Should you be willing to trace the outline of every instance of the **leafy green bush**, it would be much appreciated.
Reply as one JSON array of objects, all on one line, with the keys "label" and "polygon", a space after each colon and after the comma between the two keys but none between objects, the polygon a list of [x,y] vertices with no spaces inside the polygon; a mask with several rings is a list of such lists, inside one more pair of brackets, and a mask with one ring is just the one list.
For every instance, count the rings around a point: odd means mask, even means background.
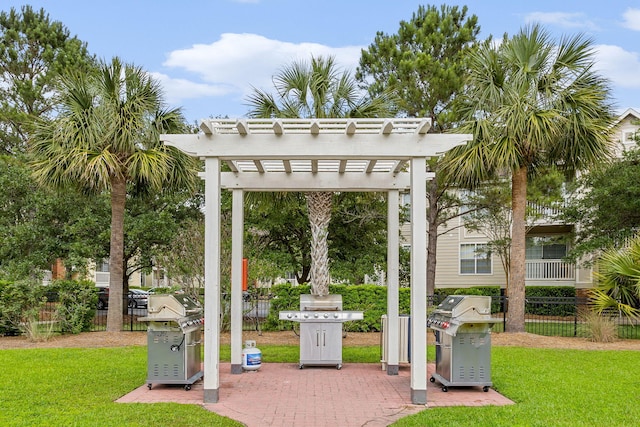
[{"label": "leafy green bush", "polygon": [[[380,331],[381,316],[387,312],[387,287],[375,285],[330,285],[330,293],[343,295],[343,309],[350,311],[364,311],[364,319],[360,321],[346,322],[344,326],[345,330],[353,332],[361,332]],[[271,309],[262,328],[266,330],[283,330],[292,328],[292,321],[278,321],[278,311],[299,310],[299,300],[300,294],[310,294],[310,285],[293,286],[289,283],[272,286],[272,292],[274,296],[271,300]],[[410,288],[399,288],[399,307],[400,313],[410,313]]]},{"label": "leafy green bush", "polygon": [[5,335],[14,335],[20,333],[24,333],[30,339],[40,339],[39,334],[38,323],[40,312],[47,300],[44,287],[38,284],[23,282],[18,283],[8,282],[2,282],[0,285],[0,327]]},{"label": "leafy green bush", "polygon": [[57,295],[56,302],[56,317],[59,322],[59,327],[61,332],[66,333],[78,334],[78,333],[91,330],[97,304],[98,296],[93,282],[86,280],[82,281],[68,280],[56,280],[50,286],[51,291]]},{"label": "leafy green bush", "polygon": [[[344,327],[345,331],[362,332],[380,331],[380,317],[387,312],[387,287],[375,285],[330,285],[330,293],[343,295],[343,310],[364,311],[364,317],[363,321],[345,322]],[[270,289],[275,297],[271,301],[271,309],[263,326],[263,330],[280,330],[291,329],[292,321],[280,321],[277,316],[280,310],[299,310],[299,295],[310,293],[310,285],[293,286],[289,283],[274,286]],[[500,286],[483,286],[466,288],[439,288],[435,290],[433,301],[434,306],[438,304],[449,295],[484,295],[492,297],[491,313],[498,313],[503,312]],[[526,313],[531,314],[549,316],[575,316],[575,305],[573,300],[567,300],[566,304],[557,301],[549,305],[544,301],[527,303]],[[575,288],[563,286],[564,287],[526,287],[526,294],[527,298],[544,297],[575,297]],[[399,288],[399,314],[410,314],[410,288]]]},{"label": "leafy green bush", "polygon": [[557,300],[554,304],[549,304],[544,301],[536,301],[535,297],[550,298],[576,298],[575,288],[568,286],[547,287],[543,286],[538,287],[532,286],[526,288],[526,296],[529,300],[524,310],[528,314],[544,316],[556,316],[563,317],[576,315],[576,306],[573,300],[567,300],[565,305],[561,302],[564,300]]}]

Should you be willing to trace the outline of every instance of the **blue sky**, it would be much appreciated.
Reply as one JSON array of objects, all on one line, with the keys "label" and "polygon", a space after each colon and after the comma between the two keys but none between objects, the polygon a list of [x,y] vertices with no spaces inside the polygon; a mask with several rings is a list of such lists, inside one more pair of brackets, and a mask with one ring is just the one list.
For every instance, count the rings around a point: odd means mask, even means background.
[{"label": "blue sky", "polygon": [[505,32],[512,35],[531,22],[540,23],[556,37],[585,33],[595,42],[598,69],[612,84],[614,101],[619,112],[633,107],[640,112],[640,2],[613,0],[603,2],[563,0],[529,2],[513,0],[470,0],[466,2],[448,1],[428,3],[404,0],[181,0],[83,0],[0,0],[0,9],[4,11],[27,4],[37,9],[44,8],[52,20],[61,21],[73,35],[86,42],[91,53],[108,60],[115,56],[142,67],[156,76],[163,83],[167,102],[173,107],[182,107],[189,121],[218,116],[241,117],[247,113],[246,98],[252,86],[272,91],[271,77],[280,68],[298,59],[307,59],[312,55],[333,55],[345,69],[356,70],[361,50],[372,43],[377,32],[396,33],[401,20],[409,21],[419,5],[468,5],[469,13],[478,16],[482,39],[491,35],[500,38]]}]

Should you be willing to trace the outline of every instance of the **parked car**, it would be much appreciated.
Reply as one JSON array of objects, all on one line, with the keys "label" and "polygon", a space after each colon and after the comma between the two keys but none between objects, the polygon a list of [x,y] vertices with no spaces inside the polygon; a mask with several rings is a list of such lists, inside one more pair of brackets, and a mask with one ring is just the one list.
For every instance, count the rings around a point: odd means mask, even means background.
[{"label": "parked car", "polygon": [[140,289],[130,289],[128,296],[128,306],[131,308],[146,308],[148,305],[148,297],[149,293],[147,291]]},{"label": "parked car", "polygon": [[[128,294],[127,303],[128,308],[146,308],[148,305],[148,292],[141,289],[130,289]],[[100,310],[108,308],[109,296],[109,287],[98,287],[98,299],[97,308]]]}]

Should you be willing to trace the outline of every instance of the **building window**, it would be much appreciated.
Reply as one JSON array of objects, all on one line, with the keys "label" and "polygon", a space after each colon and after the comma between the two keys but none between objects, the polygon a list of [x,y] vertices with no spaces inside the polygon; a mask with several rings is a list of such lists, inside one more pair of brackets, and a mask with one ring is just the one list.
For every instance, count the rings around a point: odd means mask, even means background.
[{"label": "building window", "polygon": [[567,247],[565,243],[559,242],[557,237],[545,236],[526,237],[526,259],[531,260],[562,260],[567,254]]},{"label": "building window", "polygon": [[460,244],[460,274],[491,274],[492,270],[491,253],[487,244],[473,243],[469,244]]},{"label": "building window", "polygon": [[107,258],[96,263],[96,272],[109,272],[109,261]]}]

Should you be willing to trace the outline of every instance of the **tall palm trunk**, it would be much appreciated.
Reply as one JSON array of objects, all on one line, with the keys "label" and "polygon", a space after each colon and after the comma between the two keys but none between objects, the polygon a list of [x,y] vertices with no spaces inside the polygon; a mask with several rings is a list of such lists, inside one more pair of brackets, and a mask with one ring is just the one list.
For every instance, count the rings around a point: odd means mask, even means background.
[{"label": "tall palm trunk", "polygon": [[112,177],[111,182],[111,232],[109,269],[110,273],[109,286],[109,305],[107,317],[107,332],[121,332],[123,323],[123,286],[124,268],[123,264],[124,252],[124,217],[126,198],[126,181],[124,177]]},{"label": "tall palm trunk", "polygon": [[525,286],[526,222],[525,217],[527,182],[527,167],[523,166],[513,172],[512,183],[512,240],[509,271],[509,283],[507,288],[508,308],[506,328],[506,332],[525,332],[525,320],[524,316],[525,300]]},{"label": "tall palm trunk", "polygon": [[329,294],[329,283],[330,279],[329,272],[328,245],[328,228],[331,217],[333,193],[329,192],[310,192],[306,194],[306,198],[312,237],[311,248],[311,294],[319,296],[324,296]]}]

